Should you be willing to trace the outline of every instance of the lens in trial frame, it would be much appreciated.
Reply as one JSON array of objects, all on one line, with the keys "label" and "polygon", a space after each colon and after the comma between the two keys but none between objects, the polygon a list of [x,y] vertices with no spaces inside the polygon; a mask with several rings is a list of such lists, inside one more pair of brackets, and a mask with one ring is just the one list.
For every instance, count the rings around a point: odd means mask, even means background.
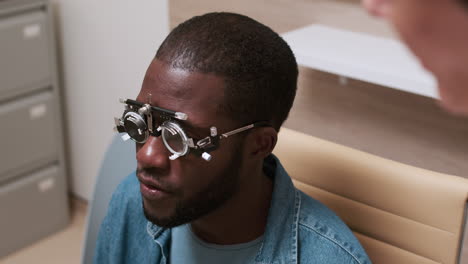
[{"label": "lens in trial frame", "polygon": [[129,112],[127,113],[126,113],[123,119],[124,126],[126,131],[131,138],[135,141],[139,143],[143,143],[147,140],[148,136],[148,132],[146,123],[142,116],[134,112]]},{"label": "lens in trial frame", "polygon": [[189,149],[187,141],[188,141],[187,137],[185,133],[179,125],[173,122],[167,121],[161,125],[161,133],[162,137],[165,145],[171,153],[176,154],[179,156],[183,156],[187,154]]}]

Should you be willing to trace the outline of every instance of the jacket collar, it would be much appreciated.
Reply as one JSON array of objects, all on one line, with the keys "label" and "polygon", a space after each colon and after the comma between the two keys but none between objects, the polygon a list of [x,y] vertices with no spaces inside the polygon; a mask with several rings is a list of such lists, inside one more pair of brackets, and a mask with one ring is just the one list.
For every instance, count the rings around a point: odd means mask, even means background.
[{"label": "jacket collar", "polygon": [[274,184],[272,197],[263,244],[256,258],[256,263],[281,263],[296,264],[298,261],[298,229],[299,215],[301,203],[301,197],[299,193],[295,188],[289,176],[279,161],[274,155],[270,155],[265,161],[264,168],[274,170]]},{"label": "jacket collar", "polygon": [[162,263],[165,263],[169,256],[170,250],[171,238],[171,234],[170,229],[160,227],[148,221],[147,224],[147,232],[154,240],[158,245],[159,246],[162,253],[163,260]]}]

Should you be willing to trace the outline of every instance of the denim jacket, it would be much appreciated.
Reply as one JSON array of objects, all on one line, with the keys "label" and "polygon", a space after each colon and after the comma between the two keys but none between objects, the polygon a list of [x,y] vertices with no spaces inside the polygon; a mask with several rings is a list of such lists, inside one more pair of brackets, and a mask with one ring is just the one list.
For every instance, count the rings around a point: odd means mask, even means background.
[{"label": "denim jacket", "polygon": [[[295,188],[290,178],[276,157],[272,155],[265,160],[264,170],[271,170],[274,183],[272,198],[263,242],[253,262],[257,264],[295,264],[299,263],[336,264],[349,263],[358,264],[371,263],[363,248],[347,226],[328,208]],[[150,263],[169,264],[170,260],[171,229],[159,227],[147,221],[143,213],[141,195],[139,189],[139,183],[134,172],[118,185],[114,193],[106,216],[100,228],[94,259],[94,263]]]}]

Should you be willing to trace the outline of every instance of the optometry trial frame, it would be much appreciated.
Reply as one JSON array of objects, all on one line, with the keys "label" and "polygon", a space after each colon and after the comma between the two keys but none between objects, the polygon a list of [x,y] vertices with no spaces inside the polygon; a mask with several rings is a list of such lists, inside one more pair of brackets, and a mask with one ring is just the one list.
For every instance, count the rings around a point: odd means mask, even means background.
[{"label": "optometry trial frame", "polygon": [[196,139],[188,137],[181,125],[177,120],[188,120],[188,115],[184,113],[158,107],[147,104],[130,99],[120,99],[121,103],[126,104],[121,118],[115,118],[115,130],[120,133],[123,133],[122,138],[124,141],[131,139],[138,143],[145,143],[150,136],[158,137],[161,136],[165,146],[172,154],[168,159],[173,160],[186,155],[192,150],[206,161],[210,161],[212,157],[210,153],[218,148],[220,140],[253,128],[269,126],[266,121],[257,122],[235,129],[219,135],[216,126],[209,127],[209,136],[202,139]]}]

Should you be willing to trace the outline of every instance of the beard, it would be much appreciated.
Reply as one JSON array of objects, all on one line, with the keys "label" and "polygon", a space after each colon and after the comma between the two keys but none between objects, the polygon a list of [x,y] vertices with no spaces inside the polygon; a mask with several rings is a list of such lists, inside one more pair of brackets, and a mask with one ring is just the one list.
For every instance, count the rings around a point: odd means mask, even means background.
[{"label": "beard", "polygon": [[232,160],[215,179],[204,188],[187,199],[181,200],[176,203],[174,213],[170,216],[162,218],[157,216],[157,212],[154,212],[145,208],[145,204],[143,201],[143,210],[146,218],[155,225],[166,228],[170,228],[182,225],[193,221],[219,208],[238,192],[239,184],[240,170],[242,166],[242,149],[239,144],[234,153]]}]

